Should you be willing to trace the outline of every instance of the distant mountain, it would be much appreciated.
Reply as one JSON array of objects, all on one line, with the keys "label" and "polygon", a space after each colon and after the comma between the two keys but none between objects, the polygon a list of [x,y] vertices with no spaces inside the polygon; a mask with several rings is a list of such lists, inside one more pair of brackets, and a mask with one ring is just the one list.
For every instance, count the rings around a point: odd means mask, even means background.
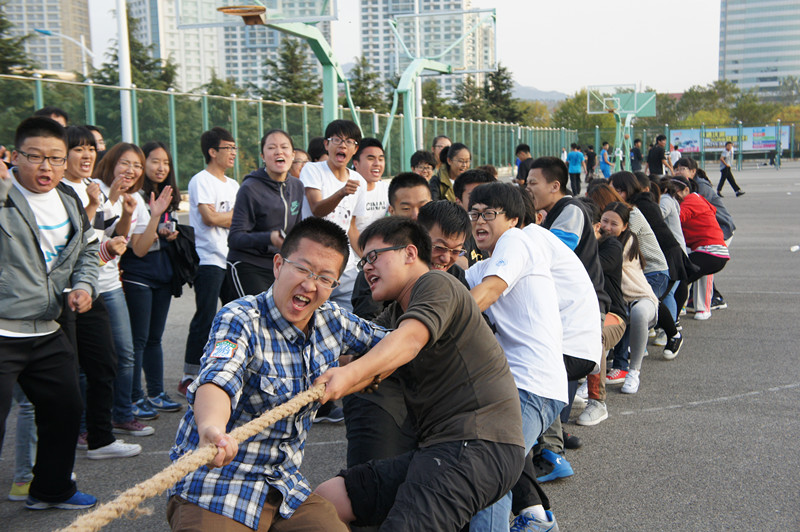
[{"label": "distant mountain", "polygon": [[566,94],[558,91],[544,91],[531,87],[521,85],[515,82],[513,91],[512,92],[514,97],[523,100],[554,101],[562,101],[570,96]]}]

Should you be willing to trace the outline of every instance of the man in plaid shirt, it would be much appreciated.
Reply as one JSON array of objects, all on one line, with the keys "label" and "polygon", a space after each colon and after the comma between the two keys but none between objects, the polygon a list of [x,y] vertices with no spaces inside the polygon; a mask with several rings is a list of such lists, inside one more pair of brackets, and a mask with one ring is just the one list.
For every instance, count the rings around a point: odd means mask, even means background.
[{"label": "man in plaid shirt", "polygon": [[327,300],[345,266],[349,252],[346,234],[336,225],[320,218],[308,218],[294,227],[274,260],[275,284],[260,295],[244,297],[225,306],[215,317],[198,378],[189,386],[187,398],[191,406],[180,424],[171,457],[174,461],[184,453],[212,443],[219,449],[213,462],[186,476],[172,488],[166,514],[172,530],[347,530],[328,501],[313,493],[300,470],[307,431],[320,404],[315,402],[271,426],[267,431],[238,446],[228,433],[309,388],[328,368],[337,366],[340,355],[364,354],[386,335],[386,331],[343,310]]}]

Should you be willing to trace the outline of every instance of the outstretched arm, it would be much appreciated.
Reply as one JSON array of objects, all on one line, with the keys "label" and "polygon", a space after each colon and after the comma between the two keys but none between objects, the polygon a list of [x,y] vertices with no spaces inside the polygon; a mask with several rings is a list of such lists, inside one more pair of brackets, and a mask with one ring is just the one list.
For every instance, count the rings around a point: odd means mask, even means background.
[{"label": "outstretched arm", "polygon": [[231,412],[231,401],[227,393],[215,384],[207,383],[202,385],[197,389],[193,406],[194,413],[200,439],[199,447],[211,444],[217,445],[218,452],[214,458],[207,466],[211,467],[222,467],[229,464],[238,453],[238,443],[225,431]]}]

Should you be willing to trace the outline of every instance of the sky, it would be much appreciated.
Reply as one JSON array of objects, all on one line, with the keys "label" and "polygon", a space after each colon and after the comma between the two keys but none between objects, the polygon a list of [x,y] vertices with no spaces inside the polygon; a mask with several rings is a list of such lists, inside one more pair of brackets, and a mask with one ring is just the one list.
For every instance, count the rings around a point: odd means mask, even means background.
[{"label": "sky", "polygon": [[[675,0],[666,3],[649,0],[575,0],[558,2],[537,0],[473,0],[473,7],[497,8],[497,57],[511,72],[517,83],[542,90],[554,90],[572,94],[589,85],[635,84],[668,93],[681,92],[694,85],[707,85],[718,78],[718,63],[720,1],[716,0]],[[338,0],[339,20],[334,23],[332,45],[340,63],[347,63],[360,54],[359,41],[358,0]],[[107,0],[89,0],[93,46],[99,65],[116,34],[116,21],[113,15],[114,2]]]}]

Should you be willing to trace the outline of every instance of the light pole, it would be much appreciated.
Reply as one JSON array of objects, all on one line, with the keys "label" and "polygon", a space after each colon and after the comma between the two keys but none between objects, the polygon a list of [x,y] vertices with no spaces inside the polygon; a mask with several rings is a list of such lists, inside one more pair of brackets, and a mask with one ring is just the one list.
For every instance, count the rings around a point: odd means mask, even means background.
[{"label": "light pole", "polygon": [[38,33],[47,36],[59,37],[69,41],[80,47],[82,54],[82,71],[84,78],[88,78],[89,73],[88,66],[88,62],[86,56],[87,54],[94,59],[95,55],[85,44],[84,34],[80,34],[80,41],[64,34],[45,29],[33,28]]}]

